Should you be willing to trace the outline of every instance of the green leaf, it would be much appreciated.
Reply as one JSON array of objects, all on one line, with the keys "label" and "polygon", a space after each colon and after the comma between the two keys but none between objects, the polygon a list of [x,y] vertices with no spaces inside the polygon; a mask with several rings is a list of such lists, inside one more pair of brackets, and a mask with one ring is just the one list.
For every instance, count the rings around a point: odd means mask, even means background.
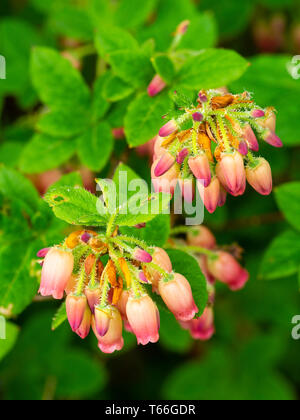
[{"label": "green leaf", "polygon": [[136,147],[145,143],[156,135],[163,124],[162,116],[168,112],[172,104],[171,100],[167,94],[160,94],[153,98],[149,97],[147,93],[142,93],[130,104],[125,120],[125,131],[128,142],[131,147]]},{"label": "green leaf", "polygon": [[144,195],[138,192],[137,195],[133,195],[128,201],[121,206],[121,210],[115,220],[115,224],[119,226],[134,226],[138,224],[150,221],[169,207],[171,196],[170,194],[162,193],[156,193],[149,195]]},{"label": "green leaf", "polygon": [[93,39],[94,33],[92,24],[88,14],[84,9],[74,8],[76,7],[65,6],[56,11],[50,18],[50,22],[49,23],[54,31],[54,32],[67,37],[81,41],[90,41]]},{"label": "green leaf", "polygon": [[65,301],[59,308],[53,317],[51,326],[52,330],[55,330],[60,326],[67,320],[66,303]]},{"label": "green leaf", "polygon": [[299,145],[300,143],[298,132],[300,131],[300,121],[298,117],[297,107],[294,105],[299,102],[300,88],[299,80],[294,80],[292,76],[287,69],[289,67],[296,68],[296,64],[291,64],[292,57],[285,55],[263,55],[255,57],[251,60],[251,66],[242,78],[238,81],[232,84],[232,89],[237,92],[242,91],[246,89],[255,94],[254,98],[256,103],[263,107],[272,106],[278,111],[277,116],[277,134],[282,138],[284,145],[289,146]]},{"label": "green leaf", "polygon": [[53,111],[47,112],[46,114],[42,115],[36,126],[37,130],[54,137],[71,137],[80,134],[88,126],[90,118],[87,114],[75,108],[75,109],[71,111],[67,109],[56,109]]},{"label": "green leaf", "polygon": [[179,73],[177,82],[179,86],[181,86],[195,90],[202,89],[209,89],[227,85],[229,83],[241,77],[248,67],[247,61],[234,51],[221,49],[208,49],[198,55],[190,57],[184,64]]},{"label": "green leaf", "polygon": [[74,69],[69,61],[61,56],[58,52],[52,49],[43,47],[38,47],[32,50],[31,63],[31,73],[34,86],[43,102],[53,109],[63,109],[71,111],[75,109],[79,113],[79,109],[86,113],[90,105],[90,92],[81,75],[76,69]]},{"label": "green leaf", "polygon": [[76,225],[97,226],[102,226],[106,224],[108,217],[102,201],[100,200],[94,195],[80,187],[71,188],[69,187],[60,187],[55,189],[51,189],[45,196],[45,200],[53,210],[56,216],[70,224]]},{"label": "green leaf", "polygon": [[178,273],[182,274],[189,282],[191,286],[194,299],[199,311],[196,315],[197,317],[201,316],[207,304],[208,298],[208,294],[206,285],[206,281],[205,277],[200,268],[198,262],[195,258],[188,254],[182,251],[170,249],[167,249],[168,254],[172,262],[173,270]]},{"label": "green leaf", "polygon": [[51,137],[45,134],[36,134],[28,144],[26,145],[20,158],[19,167],[22,172],[30,174],[41,173],[58,167],[70,159],[75,152],[76,148],[76,143],[73,139]]},{"label": "green leaf", "polygon": [[106,25],[102,25],[96,29],[97,31],[95,40],[95,44],[100,56],[104,57],[109,54],[110,54],[119,50],[134,50],[138,48],[138,44],[134,37],[125,30],[116,26]]},{"label": "green leaf", "polygon": [[107,80],[110,76],[110,72],[106,72],[97,79],[94,85],[93,91],[93,95],[92,110],[93,121],[97,121],[105,115],[108,110],[110,106],[110,105],[104,97],[103,92],[104,86]]},{"label": "green leaf", "polygon": [[9,353],[14,346],[16,342],[18,337],[19,331],[18,327],[14,324],[10,322],[4,321],[3,322],[4,318],[1,320],[0,318],[0,329],[3,325],[5,333],[5,337],[0,336],[0,361]]},{"label": "green leaf", "polygon": [[[117,203],[118,206],[123,204],[137,192],[133,191],[129,191],[129,186],[132,181],[141,180],[143,179],[140,176],[128,166],[123,163],[119,163],[119,164],[114,173],[113,180],[116,186],[116,190],[118,198]],[[124,188],[126,191],[121,190]]]},{"label": "green leaf", "polygon": [[20,314],[31,302],[38,289],[38,280],[37,275],[38,265],[35,266],[36,274],[34,278],[33,270],[32,266],[31,268],[32,259],[36,257],[36,252],[43,247],[44,244],[39,240],[30,243],[20,240],[13,243],[1,246],[0,255],[1,278],[0,287],[0,314],[10,317]]},{"label": "green leaf", "polygon": [[150,81],[153,71],[149,57],[142,52],[137,50],[124,49],[119,51],[112,52],[109,56],[109,62],[111,66],[114,73],[126,82],[133,85],[135,87],[139,87],[145,85]]},{"label": "green leaf", "polygon": [[191,348],[193,341],[188,331],[184,330],[172,315],[164,311],[161,311],[160,314],[161,325],[159,333],[160,333],[160,343],[166,350],[171,351],[178,353],[185,353]]},{"label": "green leaf", "polygon": [[90,169],[94,171],[99,171],[103,169],[107,163],[110,157],[113,150],[113,138],[111,132],[110,126],[105,122],[100,122],[99,124],[94,126],[89,129],[77,140],[78,146],[78,154],[82,163]]},{"label": "green leaf", "polygon": [[171,83],[174,77],[175,73],[175,69],[174,65],[172,61],[167,54],[157,54],[154,58],[153,56],[152,63],[154,68],[157,74],[159,74],[163,80],[167,83]]},{"label": "green leaf", "polygon": [[5,163],[6,166],[10,167],[14,167],[18,166],[19,159],[22,152],[23,146],[23,144],[19,142],[15,141],[6,141],[0,145],[0,161],[1,163]]},{"label": "green leaf", "polygon": [[275,194],[278,205],[280,209],[283,213],[285,217],[292,226],[298,230],[300,230],[300,182],[291,182],[293,183],[288,183],[280,186],[275,190]]},{"label": "green leaf", "polygon": [[190,20],[190,24],[188,30],[181,40],[178,45],[178,49],[185,49],[198,51],[204,48],[210,48],[215,46],[217,42],[218,36],[217,38],[218,33],[217,26],[213,13],[204,13],[197,16]]},{"label": "green leaf", "polygon": [[120,4],[116,11],[116,22],[121,26],[128,28],[133,28],[143,23],[154,9],[154,8],[158,0],[145,0],[142,2],[139,0],[121,0]]},{"label": "green leaf", "polygon": [[300,234],[293,231],[286,231],[276,238],[274,240],[266,252],[261,265],[259,277],[265,280],[273,280],[290,276],[297,273],[299,269],[300,241]]},{"label": "green leaf", "polygon": [[127,97],[133,93],[134,89],[133,87],[118,77],[111,74],[107,79],[103,87],[103,95],[106,100],[112,102],[116,102],[121,100]]}]

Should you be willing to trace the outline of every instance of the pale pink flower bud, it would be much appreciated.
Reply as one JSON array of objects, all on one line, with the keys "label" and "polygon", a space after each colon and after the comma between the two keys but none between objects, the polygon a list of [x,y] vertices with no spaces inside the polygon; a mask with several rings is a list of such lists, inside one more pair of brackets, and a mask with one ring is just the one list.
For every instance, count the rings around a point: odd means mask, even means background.
[{"label": "pale pink flower bud", "polygon": [[272,173],[271,168],[268,162],[262,158],[258,158],[259,162],[256,167],[247,166],[246,170],[246,174],[247,180],[252,187],[259,193],[263,195],[269,195],[272,191],[273,182],[272,181]]},{"label": "pale pink flower bud", "polygon": [[112,133],[113,137],[117,140],[121,140],[125,138],[125,132],[124,127],[120,127],[118,128],[114,128],[112,129]]},{"label": "pale pink flower bud", "polygon": [[[170,259],[167,253],[164,249],[156,247],[154,252],[153,255],[153,263],[154,263],[160,267],[168,273],[172,273],[172,264]],[[155,290],[158,288],[158,284],[161,278],[162,278],[162,274],[153,268],[151,267],[147,267],[147,269],[151,277],[151,281],[152,285]]]},{"label": "pale pink flower bud", "polygon": [[213,309],[209,307],[207,307],[204,311],[203,315],[201,317],[197,319],[193,319],[191,322],[190,328],[190,332],[193,338],[197,340],[206,341],[210,339],[214,335],[215,331],[214,322],[214,318]]},{"label": "pale pink flower bud", "polygon": [[95,321],[95,325],[97,333],[100,337],[103,337],[107,332],[109,328],[111,320],[111,307],[109,307],[105,308],[100,306],[96,306],[95,309],[94,315]]},{"label": "pale pink flower bud", "polygon": [[189,283],[185,277],[180,274],[176,273],[173,279],[169,281],[160,280],[159,285],[159,292],[163,300],[169,309],[175,316],[177,320],[182,321],[188,321],[194,318],[195,314],[199,311],[193,299],[191,287]]},{"label": "pale pink flower bud", "polygon": [[207,95],[202,92],[200,92],[198,96],[200,101],[200,102],[205,103],[208,101]]},{"label": "pale pink flower bud", "polygon": [[154,173],[155,177],[159,177],[163,175],[172,167],[175,162],[175,158],[169,153],[167,152],[161,156],[154,170]]},{"label": "pale pink flower bud", "polygon": [[220,187],[220,193],[218,205],[219,207],[223,207],[226,203],[227,197],[227,193],[225,189],[224,189],[222,185]]},{"label": "pale pink flower bud", "polygon": [[96,329],[95,324],[95,319],[92,320],[92,327],[96,336],[98,340],[98,346],[100,350],[104,353],[110,354],[114,352],[114,351],[118,351],[122,349],[124,345],[124,341],[122,335],[122,320],[121,316],[119,312],[116,308],[112,308],[111,313],[111,319],[107,333],[103,336],[99,336]]},{"label": "pale pink flower bud", "polygon": [[159,136],[164,138],[169,136],[178,130],[178,128],[177,124],[175,120],[171,120],[163,126],[160,130],[159,132]]},{"label": "pale pink flower bud", "polygon": [[210,285],[213,285],[215,283],[215,279],[211,274],[208,269],[207,262],[207,257],[203,255],[200,255],[199,259],[198,257],[199,266],[205,277],[207,281]]},{"label": "pale pink flower bud", "polygon": [[246,181],[244,165],[244,161],[242,157],[237,151],[233,153],[224,153],[221,158],[221,161],[217,164],[216,169],[217,176],[224,187],[229,193],[235,196],[243,193],[245,189]]},{"label": "pale pink flower bud", "polygon": [[146,223],[141,223],[134,226],[136,229],[144,229],[146,227]]},{"label": "pale pink flower bud", "polygon": [[200,156],[194,157],[189,158],[188,163],[190,169],[196,178],[203,181],[204,187],[208,187],[211,181],[211,173],[210,168],[209,161],[206,155],[207,154],[201,154]]},{"label": "pale pink flower bud", "polygon": [[192,178],[188,178],[184,179],[179,178],[178,181],[178,182],[181,192],[183,198],[185,202],[191,203],[193,202],[195,189],[194,188],[194,183]]},{"label": "pale pink flower bud", "polygon": [[91,325],[92,315],[92,314],[88,305],[87,305],[85,310],[83,319],[81,324],[80,327],[76,330],[76,334],[83,339],[85,339],[89,334]]},{"label": "pale pink flower bud", "polygon": [[159,160],[156,160],[153,164],[151,170],[152,182],[155,192],[160,192],[169,193],[173,195],[177,183],[177,179],[179,175],[180,171],[178,164],[174,164],[164,175],[160,177],[156,177],[154,174],[154,170]]},{"label": "pale pink flower bud", "polygon": [[202,200],[205,206],[209,213],[214,213],[218,205],[220,194],[220,182],[219,180],[215,175],[208,187],[204,188],[201,184],[197,183],[199,193]]},{"label": "pale pink flower bud", "polygon": [[176,162],[180,165],[184,162],[185,158],[189,155],[189,150],[186,148],[183,149],[178,153],[176,158]]},{"label": "pale pink flower bud", "polygon": [[40,250],[39,250],[37,254],[37,257],[40,258],[45,258],[48,253],[51,249],[52,248],[44,248]]},{"label": "pale pink flower bud", "polygon": [[251,116],[254,118],[261,118],[265,116],[265,112],[263,110],[259,109],[255,109],[251,112]]},{"label": "pale pink flower bud", "polygon": [[154,160],[155,160],[159,158],[164,154],[166,153],[166,150],[163,146],[162,148],[162,144],[165,140],[164,138],[157,136],[154,145]]},{"label": "pale pink flower bud", "polygon": [[71,294],[67,296],[66,301],[66,310],[68,318],[69,323],[71,327],[72,331],[76,332],[76,331],[80,326],[83,320],[87,304],[87,300],[85,295],[81,295],[79,296]]},{"label": "pale pink flower bud", "polygon": [[138,344],[146,345],[150,342],[155,343],[159,340],[159,313],[157,308],[155,304],[152,300],[147,294],[143,296],[138,298],[130,296],[127,303],[126,310],[127,317],[130,325],[135,335],[136,335]]},{"label": "pale pink flower bud", "polygon": [[150,97],[154,97],[155,96],[163,90],[167,85],[163,79],[158,75],[155,75],[148,87],[148,93]]},{"label": "pale pink flower bud", "polygon": [[209,249],[214,249],[216,246],[216,238],[208,228],[202,225],[202,226],[197,227],[193,227],[191,231],[188,233],[187,238],[188,244],[191,246],[199,247]]},{"label": "pale pink flower bud", "polygon": [[272,131],[271,130],[267,130],[265,134],[263,136],[264,141],[273,146],[274,147],[279,148],[283,147],[283,143],[281,139]]},{"label": "pale pink flower bud", "polygon": [[190,21],[188,20],[184,20],[186,21],[181,22],[178,26],[176,30],[176,35],[184,35],[187,31],[189,27],[190,23]]},{"label": "pale pink flower bud", "polygon": [[39,292],[42,296],[48,296],[52,295],[56,299],[62,299],[64,294],[64,290],[72,274],[74,262],[74,259],[72,253],[61,249],[54,246],[47,254],[45,258],[44,263],[42,270],[41,281]]},{"label": "pale pink flower bud", "polygon": [[248,151],[248,146],[246,141],[242,140],[241,140],[239,144],[239,146],[238,150],[241,155],[245,156],[247,155],[249,150]]},{"label": "pale pink flower bud", "polygon": [[126,319],[127,321],[126,308],[129,297],[129,293],[127,290],[123,290],[123,291],[117,304],[118,305],[116,305],[121,315],[124,320]]},{"label": "pale pink flower bud", "polygon": [[149,282],[146,276],[142,270],[139,274],[139,280],[144,283],[149,283]]},{"label": "pale pink flower bud", "polygon": [[144,250],[143,250],[140,248],[135,248],[134,252],[133,253],[133,258],[138,261],[144,263],[149,263],[152,261],[152,257],[149,253]]},{"label": "pale pink flower bud", "polygon": [[258,121],[259,125],[264,128],[268,129],[273,132],[277,131],[276,130],[276,115],[273,111],[269,109],[266,114],[266,118],[263,119]]},{"label": "pale pink flower bud", "polygon": [[244,127],[243,135],[246,141],[249,146],[250,150],[257,152],[259,149],[259,144],[255,135],[250,125],[248,124]]},{"label": "pale pink flower bud", "polygon": [[95,307],[99,304],[101,295],[101,292],[100,285],[96,285],[95,287],[91,287],[89,286],[85,288],[85,293],[89,307],[92,313],[93,315],[95,311]]},{"label": "pale pink flower bud", "polygon": [[238,262],[232,255],[226,252],[221,251],[218,254],[217,258],[208,258],[208,268],[210,272],[215,278],[224,283],[228,285],[230,289],[234,291],[242,289],[249,278],[249,274]]}]

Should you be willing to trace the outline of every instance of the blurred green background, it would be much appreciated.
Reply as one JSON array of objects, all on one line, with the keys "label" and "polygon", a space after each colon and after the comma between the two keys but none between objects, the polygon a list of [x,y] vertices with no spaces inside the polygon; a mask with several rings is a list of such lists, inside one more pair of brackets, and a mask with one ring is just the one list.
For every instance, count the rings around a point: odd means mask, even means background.
[{"label": "blurred green background", "polygon": [[[250,61],[251,66],[241,78],[229,84],[234,93],[246,89],[254,93],[257,103],[276,107],[278,111],[278,131],[286,146],[281,151],[263,145],[261,153],[271,162],[275,185],[293,185],[267,198],[249,190],[244,197],[228,200],[228,204],[213,215],[205,214],[205,222],[215,233],[220,244],[239,243],[245,250],[245,261],[252,277],[243,292],[231,293],[224,287],[218,286],[215,308],[217,333],[209,343],[194,342],[187,332],[178,328],[174,319],[162,313],[161,334],[159,344],[137,347],[135,337],[125,332],[125,347],[120,353],[109,356],[100,354],[93,336],[83,342],[71,333],[66,324],[51,333],[51,319],[58,305],[54,302],[27,298],[35,293],[24,279],[33,275],[30,261],[40,241],[54,242],[60,239],[65,227],[37,207],[34,221],[27,232],[18,206],[5,188],[4,180],[16,181],[8,174],[0,176],[1,225],[0,230],[0,313],[9,317],[6,341],[0,340],[0,398],[8,399],[298,399],[300,395],[300,342],[292,339],[292,318],[300,312],[299,282],[300,250],[299,220],[300,184],[299,158],[300,154],[300,80],[294,80],[285,68],[294,55],[300,55],[300,3],[292,0],[146,0],[142,2],[133,0],[50,0],[2,0],[0,6],[0,52],[7,60],[9,79],[0,81],[1,126],[0,137],[0,162],[8,168],[30,178],[42,193],[52,177],[77,170],[86,175],[86,167],[96,176],[110,176],[119,159],[125,160],[140,175],[149,180],[148,158],[137,156],[135,151],[128,148],[125,140],[116,141],[102,166],[98,168],[91,156],[93,151],[78,150],[79,159],[73,156],[74,148],[60,143],[52,152],[41,137],[32,144],[32,137],[39,117],[41,97],[33,85],[29,69],[31,46],[42,45],[61,51],[70,51],[79,61],[85,81],[91,85],[101,64],[93,50],[89,53],[95,30],[109,23],[130,33],[146,51],[151,51],[153,41],[157,51],[165,52],[170,44],[175,27],[186,18],[192,21],[191,27],[180,48],[195,50],[214,47],[233,49]],[[118,75],[120,99],[106,84],[106,94],[96,110],[110,128],[121,127],[135,87],[139,92],[142,86],[133,86]],[[7,282],[19,284],[17,293],[24,294],[24,302],[19,302],[17,313],[7,313],[3,296],[6,292]],[[28,188],[27,181],[20,177],[19,189],[14,191],[21,201]],[[23,235],[21,244],[10,239],[17,235]],[[147,139],[142,136],[136,144],[143,144]],[[12,213],[6,214],[7,199]],[[121,39],[116,32],[114,36],[118,43]],[[47,171],[46,181],[40,174]],[[106,110],[106,99],[111,109]],[[63,136],[58,132],[59,142]]]}]

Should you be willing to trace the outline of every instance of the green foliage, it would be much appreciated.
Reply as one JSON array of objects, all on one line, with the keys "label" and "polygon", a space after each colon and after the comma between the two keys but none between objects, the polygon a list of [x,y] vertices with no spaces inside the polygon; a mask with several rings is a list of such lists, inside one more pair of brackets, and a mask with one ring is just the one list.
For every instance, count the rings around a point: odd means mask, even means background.
[{"label": "green foliage", "polygon": [[51,327],[53,331],[57,329],[60,326],[67,320],[66,303],[64,302],[59,308],[53,317]]},{"label": "green foliage", "polygon": [[190,255],[184,252],[177,250],[168,249],[167,251],[170,258],[171,259],[174,272],[179,273],[186,277],[189,282],[191,286],[194,299],[199,311],[196,315],[197,317],[201,316],[207,304],[208,296],[206,284],[206,280],[202,272],[196,259]]},{"label": "green foliage", "polygon": [[5,339],[0,339],[0,361],[5,357],[14,346],[16,342],[18,337],[19,331],[18,327],[14,324],[10,322],[6,322],[5,327]]},{"label": "green foliage", "polygon": [[276,191],[276,197],[278,205],[287,220],[295,229],[300,230],[300,182],[290,183],[281,185]]}]

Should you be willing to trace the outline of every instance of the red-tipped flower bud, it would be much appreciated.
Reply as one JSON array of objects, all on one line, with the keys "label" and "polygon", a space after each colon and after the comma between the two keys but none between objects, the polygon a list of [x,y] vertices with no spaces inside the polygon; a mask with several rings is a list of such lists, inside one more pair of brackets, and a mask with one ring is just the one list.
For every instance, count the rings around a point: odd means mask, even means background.
[{"label": "red-tipped flower bud", "polygon": [[135,248],[134,252],[133,253],[133,258],[138,261],[144,263],[149,263],[152,261],[152,257],[149,253],[144,250],[143,250],[140,248]]},{"label": "red-tipped flower bud", "polygon": [[255,109],[251,112],[251,116],[254,118],[261,118],[265,116],[265,112],[263,110],[259,109]]},{"label": "red-tipped flower bud", "polygon": [[178,128],[177,124],[175,120],[171,120],[162,127],[159,132],[159,136],[165,138],[163,137],[167,137],[172,134],[178,130]]},{"label": "red-tipped flower bud", "polygon": [[200,247],[210,249],[214,249],[216,245],[216,239],[212,233],[207,227],[203,226],[199,226],[199,227],[192,228],[192,230],[188,233],[187,238],[188,244],[191,246]]},{"label": "red-tipped flower bud", "polygon": [[249,274],[237,261],[231,254],[222,251],[214,258],[208,258],[208,268],[210,272],[215,278],[224,283],[227,284],[230,289],[234,291],[242,289],[249,278]]},{"label": "red-tipped flower bud", "polygon": [[66,301],[66,310],[68,318],[69,323],[71,327],[72,331],[76,332],[80,326],[83,320],[87,304],[87,300],[85,295],[79,295],[81,296],[73,295],[72,294],[67,296]]},{"label": "red-tipped flower bud", "polygon": [[158,75],[156,75],[152,80],[148,87],[148,92],[149,96],[153,97],[157,95],[159,93],[167,86],[164,80]]},{"label": "red-tipped flower bud", "polygon": [[85,339],[89,334],[91,325],[92,315],[92,314],[87,304],[85,309],[84,316],[82,322],[80,326],[76,331],[76,334],[83,339]]},{"label": "red-tipped flower bud", "polygon": [[201,184],[197,183],[199,193],[204,205],[209,213],[213,214],[218,206],[220,194],[220,182],[216,175],[214,177],[209,186],[205,188]]},{"label": "red-tipped flower bud", "polygon": [[183,198],[185,202],[191,203],[193,202],[195,190],[194,186],[194,182],[192,178],[188,178],[184,179],[179,178],[178,181],[178,182],[181,192]]},{"label": "red-tipped flower bud", "polygon": [[95,311],[95,306],[97,306],[98,305],[100,301],[101,293],[100,285],[96,285],[95,287],[88,286],[85,290],[85,294],[87,298],[88,304],[92,313],[93,315]]},{"label": "red-tipped flower bud", "polygon": [[217,176],[224,187],[229,193],[235,196],[243,194],[246,185],[246,181],[244,165],[244,161],[242,157],[239,152],[235,152],[230,154],[225,152],[222,156],[221,161],[217,164],[216,169]]},{"label": "red-tipped flower bud", "polygon": [[96,329],[95,324],[95,318],[92,319],[92,327],[96,336],[98,340],[98,346],[100,350],[104,353],[110,354],[123,348],[124,342],[122,335],[122,320],[121,316],[119,312],[116,308],[111,308],[111,319],[108,331],[104,336],[99,336]]},{"label": "red-tipped flower bud", "polygon": [[162,298],[169,309],[175,316],[177,320],[182,321],[188,321],[194,318],[195,314],[199,311],[193,299],[191,287],[189,283],[185,277],[180,274],[176,273],[173,279],[166,282],[164,280],[160,280],[159,285],[159,292]]},{"label": "red-tipped flower bud", "polygon": [[154,170],[154,173],[155,177],[159,177],[163,175],[172,167],[175,162],[175,158],[169,153],[167,152],[161,156]]},{"label": "red-tipped flower bud", "polygon": [[281,139],[272,131],[271,130],[267,130],[263,136],[263,138],[265,141],[266,142],[274,147],[279,148],[283,147],[283,143]]},{"label": "red-tipped flower bud", "polygon": [[159,160],[156,160],[153,164],[151,170],[152,181],[155,192],[162,192],[169,193],[173,195],[177,183],[177,179],[179,175],[180,171],[179,166],[178,164],[174,164],[164,175],[160,177],[156,177],[154,174],[154,171],[156,167]]},{"label": "red-tipped flower bud", "polygon": [[259,149],[259,144],[255,135],[250,125],[248,124],[247,124],[244,129],[243,135],[248,145],[250,150],[257,152]]},{"label": "red-tipped flower bud", "polygon": [[209,340],[213,336],[215,332],[214,321],[214,315],[213,310],[211,307],[207,307],[204,311],[203,315],[199,318],[197,319],[193,319],[191,322],[190,328],[190,332],[193,338],[197,340],[205,341]]},{"label": "red-tipped flower bud", "polygon": [[272,185],[273,187],[272,178],[272,173],[271,168],[268,162],[263,158],[259,158],[257,166],[253,167],[249,166],[246,169],[246,174],[247,180],[252,187],[259,193],[263,195],[269,195],[272,191]]},{"label": "red-tipped flower bud", "polygon": [[[172,264],[170,259],[168,255],[164,249],[156,247],[154,252],[153,255],[153,263],[157,264],[160,267],[168,273],[172,273]],[[158,271],[154,269],[151,267],[147,267],[147,269],[151,277],[151,282],[155,290],[158,286],[158,284],[161,278],[162,278],[162,274]]]},{"label": "red-tipped flower bud", "polygon": [[185,148],[181,150],[178,154],[176,158],[176,162],[180,165],[184,162],[185,158],[189,155],[189,150],[186,148]]},{"label": "red-tipped flower bud", "polygon": [[201,154],[200,156],[194,157],[189,158],[188,163],[190,169],[194,175],[197,179],[203,181],[203,183],[204,187],[208,187],[211,181],[211,173],[210,168],[209,161],[206,155],[207,154]]},{"label": "red-tipped flower bud", "polygon": [[95,327],[98,335],[101,337],[105,336],[108,331],[110,325],[112,314],[112,310],[110,307],[106,307],[96,306],[94,315],[95,321]]}]

